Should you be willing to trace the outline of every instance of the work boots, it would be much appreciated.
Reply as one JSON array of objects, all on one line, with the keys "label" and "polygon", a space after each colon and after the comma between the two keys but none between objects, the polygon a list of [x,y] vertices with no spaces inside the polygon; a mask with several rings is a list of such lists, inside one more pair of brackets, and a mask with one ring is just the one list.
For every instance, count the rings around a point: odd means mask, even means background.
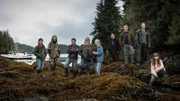
[{"label": "work boots", "polygon": [[64,77],[68,77],[68,68],[64,68]]}]

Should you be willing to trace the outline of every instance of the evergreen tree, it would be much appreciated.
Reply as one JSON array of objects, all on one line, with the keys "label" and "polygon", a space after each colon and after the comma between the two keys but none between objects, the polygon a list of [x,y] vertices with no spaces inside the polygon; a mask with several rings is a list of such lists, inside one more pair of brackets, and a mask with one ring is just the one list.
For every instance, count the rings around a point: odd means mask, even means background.
[{"label": "evergreen tree", "polygon": [[0,41],[1,39],[0,46],[0,52],[5,52],[12,51],[14,46],[14,42],[13,39],[9,34],[8,30],[6,31],[0,31]]},{"label": "evergreen tree", "polygon": [[110,36],[111,32],[112,33],[116,34],[116,36],[119,36],[120,30],[121,20],[122,18],[120,14],[119,7],[118,7],[115,5],[119,2],[116,0],[101,0],[100,3],[97,4],[97,9],[96,7],[97,11],[96,12],[97,16],[95,18],[95,22],[92,23],[94,26],[93,32],[90,34],[94,36],[93,41],[93,43],[95,39],[99,39],[100,40],[103,47],[105,48],[107,47]]},{"label": "evergreen tree", "polygon": [[140,24],[141,22],[145,22],[151,34],[152,44],[155,47],[163,47],[167,45],[167,43],[170,44],[176,44],[180,43],[180,27],[179,29],[180,21],[179,19],[180,15],[180,9],[179,11],[180,5],[180,1],[178,0],[121,0],[125,2],[124,3],[123,8],[124,6],[124,12],[123,23],[125,23],[129,24],[130,29],[135,32],[136,30],[140,28]]}]

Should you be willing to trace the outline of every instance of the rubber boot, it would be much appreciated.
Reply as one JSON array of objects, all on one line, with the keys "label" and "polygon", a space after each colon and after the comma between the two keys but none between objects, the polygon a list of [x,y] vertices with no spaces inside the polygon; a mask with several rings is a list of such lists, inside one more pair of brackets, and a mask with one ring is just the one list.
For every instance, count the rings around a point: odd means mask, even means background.
[{"label": "rubber boot", "polygon": [[53,71],[56,71],[56,64],[54,64]]},{"label": "rubber boot", "polygon": [[53,69],[53,75],[56,75],[56,64],[54,64]]},{"label": "rubber boot", "polygon": [[64,68],[64,77],[68,77],[68,68]]},{"label": "rubber boot", "polygon": [[76,77],[77,71],[73,71],[73,77]]},{"label": "rubber boot", "polygon": [[50,72],[53,72],[54,68],[54,64],[51,64],[50,67]]},{"label": "rubber boot", "polygon": [[43,71],[41,70],[37,70],[37,74],[41,73]]}]

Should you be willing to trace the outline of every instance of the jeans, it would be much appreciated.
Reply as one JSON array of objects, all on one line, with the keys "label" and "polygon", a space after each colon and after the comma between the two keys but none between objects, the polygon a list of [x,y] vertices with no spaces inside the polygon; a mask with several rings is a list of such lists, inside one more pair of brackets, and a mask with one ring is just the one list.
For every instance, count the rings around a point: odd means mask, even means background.
[{"label": "jeans", "polygon": [[64,67],[65,69],[68,68],[69,64],[72,63],[72,67],[74,73],[75,72],[78,70],[76,68],[77,64],[77,60],[73,59],[72,61],[70,58],[67,58],[65,62]]},{"label": "jeans", "polygon": [[85,67],[83,66],[86,65],[86,72],[89,73],[91,72],[91,68],[90,70],[91,66],[91,61],[86,61],[88,60],[81,59],[81,62],[79,67],[77,68],[80,70],[81,70]]},{"label": "jeans", "polygon": [[123,51],[124,49],[124,59],[125,63],[128,63],[129,61],[128,54],[130,51],[131,57],[130,55],[131,59],[131,62],[134,63],[134,49],[132,45],[128,44],[124,44]]},{"label": "jeans", "polygon": [[95,68],[95,73],[99,75],[100,75],[101,67],[102,63],[101,62],[97,62],[97,64],[96,62],[94,68],[95,66],[94,70]]},{"label": "jeans", "polygon": [[36,59],[37,66],[36,70],[42,70],[44,66],[44,60],[38,59]]},{"label": "jeans", "polygon": [[[160,79],[164,76],[166,71],[165,68],[163,68],[158,72],[157,73],[157,74]],[[151,78],[149,82],[149,86],[151,87],[155,79],[155,75],[153,74],[151,74]]]}]

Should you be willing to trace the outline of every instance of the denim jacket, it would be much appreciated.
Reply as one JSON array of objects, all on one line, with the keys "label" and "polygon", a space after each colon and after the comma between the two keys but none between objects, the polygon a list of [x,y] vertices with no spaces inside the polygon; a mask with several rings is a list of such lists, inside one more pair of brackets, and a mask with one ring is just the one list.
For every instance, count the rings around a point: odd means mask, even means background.
[{"label": "denim jacket", "polygon": [[98,46],[97,51],[97,55],[96,53],[97,57],[97,62],[103,62],[104,60],[104,54],[103,47],[102,46]]}]

